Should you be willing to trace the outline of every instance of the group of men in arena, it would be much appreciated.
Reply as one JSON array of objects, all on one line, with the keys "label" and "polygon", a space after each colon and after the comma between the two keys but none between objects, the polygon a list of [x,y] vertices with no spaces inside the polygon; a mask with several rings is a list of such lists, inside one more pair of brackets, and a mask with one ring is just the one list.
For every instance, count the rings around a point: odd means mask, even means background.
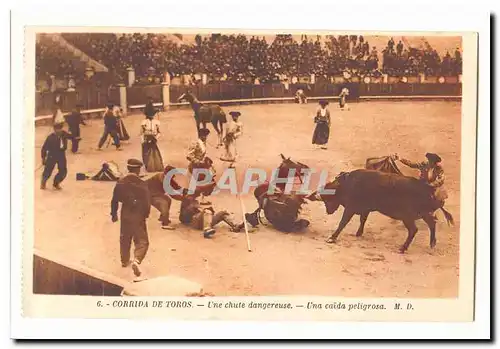
[{"label": "group of men in arena", "polygon": [[[171,165],[167,165],[162,172],[156,174],[144,181],[139,177],[140,170],[144,164],[136,159],[129,159],[127,165],[129,173],[124,177],[118,180],[114,190],[111,206],[111,215],[113,223],[118,220],[118,203],[122,203],[120,234],[120,250],[122,266],[127,268],[130,264],[137,278],[141,276],[140,265],[147,251],[149,244],[146,221],[150,213],[150,206],[155,207],[160,213],[159,219],[162,229],[175,229],[171,226],[170,209],[173,200],[180,201],[179,222],[203,232],[203,238],[211,238],[215,233],[215,226],[222,222],[226,223],[232,232],[239,232],[244,228],[244,223],[237,224],[232,216],[227,211],[223,210],[216,212],[211,202],[205,200],[205,196],[210,195],[215,187],[216,183],[213,179],[209,184],[197,186],[193,193],[189,193],[176,182],[175,175],[171,177],[169,186],[180,193],[166,193],[164,183],[165,177],[170,171],[175,170]],[[206,155],[206,141],[209,131],[202,128],[198,134],[198,140],[191,144],[186,157],[189,162],[189,167],[191,174],[195,168],[211,168],[211,161]],[[134,241],[134,259],[130,259],[131,241]],[[197,198],[201,196],[201,201]]]},{"label": "group of men in arena", "polygon": [[[160,212],[159,220],[163,229],[172,229],[170,218],[170,210],[172,199],[181,201],[180,222],[202,231],[205,238],[210,238],[215,232],[215,226],[221,222],[225,222],[233,232],[240,232],[244,223],[237,224],[228,212],[223,210],[216,212],[211,203],[204,199],[215,189],[215,181],[208,185],[197,187],[194,193],[188,195],[186,189],[182,189],[173,177],[170,182],[172,188],[182,190],[180,195],[165,194],[164,183],[165,175],[174,167],[164,165],[156,143],[160,135],[159,121],[155,119],[157,112],[150,98],[144,110],[146,117],[141,124],[142,161],[132,158],[127,161],[128,174],[117,181],[111,202],[111,218],[113,222],[118,221],[118,209],[121,202],[120,253],[123,267],[131,266],[137,278],[141,275],[140,265],[148,250],[149,242],[146,221],[149,216],[151,205]],[[46,184],[57,164],[58,170],[54,178],[53,187],[58,190],[62,189],[60,185],[67,175],[66,154],[68,140],[72,141],[72,152],[77,154],[80,138],[80,125],[86,125],[81,113],[81,107],[79,103],[70,114],[63,118],[60,108],[55,111],[53,117],[53,132],[46,139],[42,147],[41,155],[44,168],[41,183],[41,189],[46,189]],[[130,139],[121,118],[121,110],[110,103],[103,114],[104,128],[103,134],[99,141],[97,149],[100,151],[107,139],[111,138],[117,150],[121,150],[120,140]],[[188,168],[191,173],[197,168],[208,168],[213,170],[212,161],[206,154],[206,141],[210,130],[203,128],[198,131],[198,139],[189,146],[186,157],[189,162]],[[238,120],[241,113],[231,112],[233,122],[228,127],[224,141],[227,154],[220,158],[226,161],[235,162],[237,153],[235,143],[242,133],[242,123]],[[147,180],[141,179],[139,175],[143,166],[147,172],[156,172]],[[131,241],[134,241],[134,259],[130,258]],[[63,130],[66,121],[69,132]]]},{"label": "group of men in arena", "polygon": [[[170,211],[172,200],[180,201],[179,222],[202,231],[205,238],[211,238],[215,232],[215,226],[221,222],[226,223],[232,232],[241,232],[245,223],[237,223],[225,209],[217,212],[207,198],[217,185],[213,179],[211,183],[195,188],[194,193],[190,193],[179,185],[174,176],[170,180],[170,186],[174,189],[178,190],[179,194],[166,193],[164,186],[165,176],[174,169],[171,165],[164,166],[161,157],[154,167],[149,159],[159,152],[156,143],[160,132],[159,122],[153,118],[157,113],[150,99],[144,111],[146,118],[141,124],[141,139],[143,146],[143,161],[133,158],[129,159],[127,163],[128,174],[118,180],[114,189],[111,204],[111,221],[117,223],[119,206],[121,202],[120,219],[120,250],[122,267],[130,267],[138,278],[142,274],[140,266],[148,250],[149,242],[147,224],[151,205],[160,212],[159,220],[163,229],[171,229]],[[77,106],[65,119],[69,127],[69,133],[64,130],[64,122],[54,121],[53,132],[46,138],[41,151],[42,162],[45,167],[42,175],[41,189],[46,189],[46,184],[57,164],[58,172],[54,178],[53,187],[58,190],[67,173],[66,158],[67,141],[72,140],[72,152],[77,153],[80,139],[80,125],[86,125],[81,114],[81,104]],[[426,161],[416,163],[400,158],[402,163],[413,168],[420,170],[420,179],[435,189],[435,196],[444,200],[447,193],[442,189],[445,179],[440,157],[436,154],[426,153]],[[110,136],[113,140],[117,150],[121,149],[120,140],[129,138],[121,118],[120,109],[109,103],[103,116],[104,122],[104,131],[98,145],[99,150]],[[186,157],[189,162],[188,168],[191,175],[198,168],[210,169],[215,176],[212,160],[207,156],[206,141],[210,131],[202,127],[198,132],[198,139],[189,146]],[[236,158],[235,140],[242,134],[242,124],[239,120],[240,112],[231,112],[233,123],[229,125],[225,138],[226,154],[221,160],[234,162]],[[323,117],[329,126],[329,113],[326,107],[328,103],[320,100],[321,107],[317,110],[316,120],[319,124]],[[140,176],[142,167],[146,167],[147,172],[156,173],[144,181]],[[134,241],[134,257],[130,257],[131,242]],[[393,155],[393,160],[399,160],[399,156]],[[58,116],[54,115],[54,120],[58,120]]]}]

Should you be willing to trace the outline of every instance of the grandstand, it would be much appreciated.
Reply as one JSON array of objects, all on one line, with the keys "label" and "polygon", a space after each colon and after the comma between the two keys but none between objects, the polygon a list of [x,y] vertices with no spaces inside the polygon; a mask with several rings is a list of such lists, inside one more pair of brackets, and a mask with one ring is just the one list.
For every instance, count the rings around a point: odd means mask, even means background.
[{"label": "grandstand", "polygon": [[[416,75],[421,72],[433,75],[456,75],[461,73],[461,59],[455,57],[455,49],[460,47],[460,38],[393,37],[395,42],[403,41],[406,56],[395,59],[396,53],[392,52],[391,63],[387,64],[383,53],[387,46],[388,36],[365,36],[364,41],[367,47],[366,51],[359,48],[358,36],[339,36],[335,38],[311,36],[306,38],[299,35],[280,35],[263,39],[259,36],[229,35],[182,36],[178,34],[160,34],[68,33],[39,35],[37,43],[37,66],[38,80],[54,75],[59,79],[67,79],[67,75],[75,75],[78,81],[82,80],[85,70],[91,69],[96,72],[110,72],[114,82],[125,82],[129,68],[133,68],[138,81],[155,82],[167,71],[172,77],[184,75],[207,74],[210,80],[231,80],[250,83],[257,79],[264,83],[280,81],[282,77],[318,75],[323,76],[341,75],[345,70],[359,70],[363,74]],[[450,57],[446,62],[443,56],[445,52],[450,52]],[[377,48],[376,53],[372,52],[373,47]],[[373,60],[377,55],[378,63]]]}]

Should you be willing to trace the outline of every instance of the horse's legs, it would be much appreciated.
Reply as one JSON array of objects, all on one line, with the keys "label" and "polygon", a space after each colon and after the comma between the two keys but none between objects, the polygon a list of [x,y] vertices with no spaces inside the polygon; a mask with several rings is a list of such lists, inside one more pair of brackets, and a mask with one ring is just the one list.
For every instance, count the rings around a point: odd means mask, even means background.
[{"label": "horse's legs", "polygon": [[[214,119],[213,118],[211,122],[213,126],[213,127],[217,133],[218,137],[218,141],[217,148],[221,145],[223,144],[222,139],[222,122],[221,124],[220,120]],[[219,129],[219,125],[221,126]]]},{"label": "horse's legs", "polygon": [[363,235],[364,231],[364,227],[367,219],[370,212],[362,212],[360,215],[360,225],[356,234],[357,237],[361,237]]},{"label": "horse's legs", "polygon": [[201,123],[199,119],[197,118],[195,118],[196,127],[197,131],[197,135],[199,134],[200,128],[200,123]]},{"label": "horse's legs", "polygon": [[223,145],[223,140],[224,126],[223,122],[219,120],[220,130],[219,137],[220,145]]}]

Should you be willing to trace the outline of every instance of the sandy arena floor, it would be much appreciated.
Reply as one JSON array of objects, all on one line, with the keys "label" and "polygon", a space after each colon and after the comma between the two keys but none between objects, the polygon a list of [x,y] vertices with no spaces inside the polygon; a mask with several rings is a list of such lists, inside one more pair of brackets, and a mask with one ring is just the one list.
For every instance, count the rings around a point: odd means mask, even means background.
[{"label": "sandy arena floor", "polygon": [[[313,117],[317,104],[283,104],[224,107],[225,111],[240,110],[245,132],[238,144],[240,157],[238,169],[253,166],[271,170],[280,164],[280,153],[314,167],[328,170],[332,176],[342,171],[363,167],[367,157],[382,156],[396,152],[406,158],[423,161],[425,152],[431,151],[441,155],[446,174],[446,186],[450,196],[445,207],[454,215],[456,227],[448,227],[442,214],[438,213],[437,248],[430,250],[428,229],[423,221],[417,222],[419,232],[406,255],[398,254],[398,247],[404,242],[407,233],[403,225],[377,213],[370,214],[362,239],[354,236],[360,220],[356,216],[342,233],[336,245],[325,244],[326,238],[337,226],[343,211],[342,207],[333,215],[327,217],[323,203],[311,202],[304,207],[303,216],[311,220],[311,226],[303,233],[285,234],[263,226],[251,233],[252,253],[247,252],[245,234],[234,234],[222,225],[212,240],[204,239],[201,233],[180,225],[178,220],[179,202],[174,202],[170,211],[175,231],[160,230],[159,213],[153,208],[149,219],[150,249],[142,267],[149,276],[176,275],[201,283],[205,291],[218,296],[233,295],[318,295],[353,297],[454,297],[458,296],[459,256],[460,119],[461,107],[459,102],[366,102],[350,105],[351,111],[340,112],[335,104],[331,104],[332,118],[331,136],[328,150],[314,149],[311,144]],[[110,219],[110,202],[114,182],[75,181],[76,172],[97,171],[104,161],[116,161],[124,172],[126,160],[131,157],[141,158],[139,127],[143,115],[129,115],[124,121],[132,138],[120,153],[110,147],[101,152],[95,150],[104,125],[101,120],[94,120],[82,130],[81,154],[67,154],[69,173],[61,192],[38,189],[42,169],[36,173],[35,194],[35,247],[64,259],[128,279],[133,279],[131,269],[122,269],[119,260],[119,223],[113,224]],[[196,138],[192,110],[185,109],[164,113],[161,117],[163,136],[159,143],[165,163],[186,167],[185,153],[190,142]],[[239,202],[235,196],[225,193],[212,198],[216,209],[226,209],[240,217]],[[36,127],[36,154],[49,131],[49,127]],[[252,194],[243,197],[247,210],[254,211],[256,204]],[[208,146],[208,155],[216,160],[223,150]],[[418,174],[401,164],[400,168],[407,174]],[[216,161],[216,171],[223,171],[224,163]],[[213,129],[208,144],[217,144]],[[41,164],[37,154],[37,167]]]}]

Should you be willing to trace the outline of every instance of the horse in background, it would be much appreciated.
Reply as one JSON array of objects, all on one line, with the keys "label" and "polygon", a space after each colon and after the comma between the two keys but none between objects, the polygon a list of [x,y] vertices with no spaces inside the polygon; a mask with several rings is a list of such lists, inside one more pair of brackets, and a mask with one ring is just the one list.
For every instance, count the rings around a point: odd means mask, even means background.
[{"label": "horse in background", "polygon": [[194,117],[196,122],[197,130],[197,135],[200,129],[200,124],[203,124],[203,128],[206,128],[206,124],[210,122],[213,126],[218,135],[218,141],[217,148],[223,145],[223,140],[224,124],[227,123],[227,118],[225,113],[222,108],[218,105],[205,105],[201,103],[192,92],[188,90],[188,91],[180,96],[177,101],[180,102],[187,101],[190,105],[194,112]]}]

